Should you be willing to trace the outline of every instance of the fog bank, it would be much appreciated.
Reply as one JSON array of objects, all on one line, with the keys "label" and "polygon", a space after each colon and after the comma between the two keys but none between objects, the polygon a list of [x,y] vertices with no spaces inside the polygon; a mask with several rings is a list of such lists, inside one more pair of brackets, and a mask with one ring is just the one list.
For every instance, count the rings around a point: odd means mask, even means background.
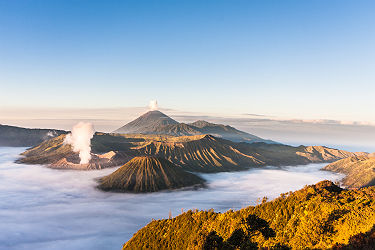
[{"label": "fog bank", "polygon": [[236,209],[256,204],[256,200],[265,196],[271,199],[277,197],[281,193],[299,189],[308,184],[312,184],[324,179],[336,180],[340,175],[318,170],[325,164],[314,164],[296,167],[258,169],[232,173],[202,174],[201,176],[208,180],[208,188],[195,191],[184,191],[164,192],[149,194],[127,194],[102,192],[94,188],[97,182],[93,179],[113,172],[116,168],[102,170],[86,171],[58,170],[50,169],[42,166],[24,165],[13,163],[19,153],[25,149],[19,148],[0,148],[0,231],[0,248],[9,249],[118,249],[140,228],[150,222],[152,218],[156,219],[167,218],[170,210],[173,216],[181,214],[181,209],[213,209],[222,212],[232,208]]}]

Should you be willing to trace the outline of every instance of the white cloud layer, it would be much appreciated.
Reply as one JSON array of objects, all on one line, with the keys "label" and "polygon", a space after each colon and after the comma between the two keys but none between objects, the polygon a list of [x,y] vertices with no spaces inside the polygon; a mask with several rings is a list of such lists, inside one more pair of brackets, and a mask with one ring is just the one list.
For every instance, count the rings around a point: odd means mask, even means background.
[{"label": "white cloud layer", "polygon": [[280,169],[257,169],[241,172],[210,174],[202,174],[203,178],[207,178],[209,188],[197,191],[181,191],[144,194],[113,193],[101,192],[95,188],[96,183],[95,179],[113,172],[116,168],[88,171],[64,171],[52,169],[36,165],[25,165],[12,163],[24,149],[20,148],[0,148],[0,214],[2,218],[0,225],[0,246],[8,250],[36,249],[40,250],[91,249],[120,249],[123,243],[128,240],[135,232],[153,219],[168,218],[169,211],[175,216],[181,213],[181,209],[213,209],[222,212],[232,208],[237,209],[256,203],[257,199],[266,196],[272,199],[283,193],[301,188],[307,184],[312,184],[324,179],[336,180],[340,175],[318,170],[324,164],[318,164]]}]

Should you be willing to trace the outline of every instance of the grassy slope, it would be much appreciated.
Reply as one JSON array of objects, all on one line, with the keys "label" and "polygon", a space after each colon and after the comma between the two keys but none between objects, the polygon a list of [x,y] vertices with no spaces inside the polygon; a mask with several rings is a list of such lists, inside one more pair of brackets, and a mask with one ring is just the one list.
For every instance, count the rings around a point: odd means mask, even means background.
[{"label": "grassy slope", "polygon": [[309,248],[329,248],[338,243],[347,244],[350,237],[356,234],[369,231],[375,223],[375,187],[358,190],[342,190],[330,182],[325,181],[314,185],[308,186],[296,192],[282,195],[273,201],[264,203],[257,206],[251,206],[238,211],[229,211],[222,214],[209,211],[187,212],[171,219],[153,221],[139,231],[124,245],[124,249],[139,249],[143,248],[160,249],[201,249],[205,243],[209,234],[214,231],[226,242],[236,229],[247,230],[242,220],[253,214],[266,221],[271,229],[275,232],[275,236],[267,239],[260,233],[250,239],[258,243],[258,247],[271,247],[279,243],[294,249]]},{"label": "grassy slope", "polygon": [[36,146],[23,152],[22,155],[25,157],[18,160],[23,163],[38,164],[48,164],[54,162],[57,158],[60,159],[68,156],[73,154],[71,145],[66,145],[63,143],[66,135],[62,135],[43,142]]}]

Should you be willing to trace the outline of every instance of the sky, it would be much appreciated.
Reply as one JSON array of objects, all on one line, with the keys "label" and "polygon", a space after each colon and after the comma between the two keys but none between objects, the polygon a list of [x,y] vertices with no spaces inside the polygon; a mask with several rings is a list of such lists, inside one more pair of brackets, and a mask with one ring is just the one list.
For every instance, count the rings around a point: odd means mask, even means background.
[{"label": "sky", "polygon": [[[31,119],[73,119],[65,115],[88,117],[84,110],[114,110],[145,107],[150,100],[157,99],[162,108],[197,114],[209,114],[216,117],[245,116],[249,114],[286,119],[315,120],[333,120],[344,123],[375,124],[375,113],[373,109],[375,102],[375,5],[375,1],[323,0],[275,0],[231,1],[227,0],[149,1],[20,0],[16,1],[0,0],[0,124],[10,121],[18,124],[27,117]],[[55,117],[45,116],[45,109],[56,110]],[[102,119],[111,119],[111,114]]]}]

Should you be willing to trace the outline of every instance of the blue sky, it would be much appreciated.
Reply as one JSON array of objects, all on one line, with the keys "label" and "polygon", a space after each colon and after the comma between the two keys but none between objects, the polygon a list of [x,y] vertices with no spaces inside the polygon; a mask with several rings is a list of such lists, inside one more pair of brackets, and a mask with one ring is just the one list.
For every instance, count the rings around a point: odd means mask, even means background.
[{"label": "blue sky", "polygon": [[0,0],[0,105],[4,108],[20,107],[26,110],[31,107],[90,108],[132,107],[146,106],[151,99],[157,99],[162,107],[185,111],[221,114],[234,114],[253,113],[303,119],[330,119],[375,122],[373,107],[375,103],[375,1],[319,0],[310,0],[208,1],[58,1],[38,0],[18,1]]}]

